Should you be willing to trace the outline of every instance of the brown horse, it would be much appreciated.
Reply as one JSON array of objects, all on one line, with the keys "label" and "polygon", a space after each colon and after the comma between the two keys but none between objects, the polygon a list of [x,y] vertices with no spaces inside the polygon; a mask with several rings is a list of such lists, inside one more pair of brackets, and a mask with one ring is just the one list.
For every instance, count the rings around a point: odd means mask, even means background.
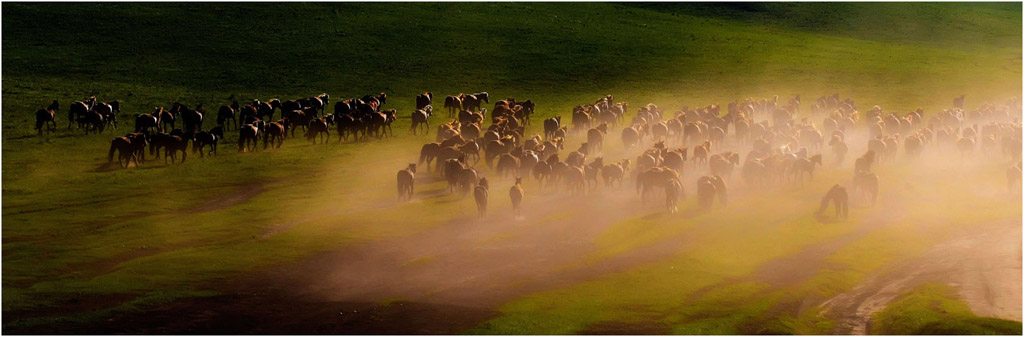
[{"label": "brown horse", "polygon": [[458,96],[447,96],[445,99],[444,108],[447,108],[449,112],[448,117],[453,119],[456,115],[456,112],[463,110],[462,99]]},{"label": "brown horse", "polygon": [[641,197],[642,202],[646,201],[649,191],[656,187],[667,187],[671,180],[679,180],[679,174],[674,169],[663,167],[652,167],[638,174],[636,188],[637,186],[637,192]]},{"label": "brown horse", "polygon": [[217,145],[220,139],[223,139],[223,126],[219,126],[207,131],[200,131],[193,136],[193,153],[198,152],[201,157],[205,157],[205,152],[203,152],[204,147],[209,145],[211,148],[210,154],[217,155]]},{"label": "brown horse", "polygon": [[113,157],[115,150],[119,153],[118,157],[119,167],[127,168],[133,160],[138,168],[139,162],[135,150],[132,146],[132,140],[127,137],[117,137],[111,141],[111,144],[108,157],[108,164],[113,162]]},{"label": "brown horse", "polygon": [[43,126],[46,125],[46,129],[48,133],[56,130],[57,126],[54,116],[55,114],[55,110],[41,109],[36,112],[36,125],[35,127],[38,131],[38,135],[43,135]]},{"label": "brown horse", "polygon": [[545,139],[555,138],[555,132],[559,129],[561,120],[559,115],[555,117],[552,117],[544,120],[544,127]]},{"label": "brown horse", "polygon": [[83,119],[85,126],[85,134],[88,136],[90,129],[98,133],[102,133],[104,131],[106,124],[104,115],[96,111],[92,111],[87,113]]},{"label": "brown horse", "polygon": [[235,110],[231,107],[227,105],[222,105],[218,111],[217,120],[217,124],[223,126],[228,119],[229,119],[233,122],[234,128],[238,128]]},{"label": "brown horse", "polygon": [[626,150],[628,150],[634,146],[638,145],[640,141],[641,137],[640,133],[637,128],[639,127],[638,125],[629,127],[623,129],[621,136],[622,141]]},{"label": "brown horse", "polygon": [[131,142],[131,147],[136,156],[140,162],[145,162],[145,149],[149,142],[149,137],[148,132],[139,132],[137,133],[128,134],[124,137],[128,137]]},{"label": "brown horse", "polygon": [[599,151],[603,150],[603,145],[604,137],[607,132],[608,123],[601,123],[598,127],[594,128],[588,130],[587,137],[587,143],[591,145],[595,150]]},{"label": "brown horse", "polygon": [[864,172],[870,172],[875,160],[875,152],[869,149],[865,154],[855,160],[855,173]]},{"label": "brown horse", "polygon": [[484,217],[486,214],[488,195],[489,184],[488,183],[487,178],[480,178],[479,182],[474,190],[474,196],[477,207],[479,217]]},{"label": "brown horse", "polygon": [[164,158],[166,166],[168,157],[170,157],[172,163],[176,162],[176,153],[180,151],[182,154],[182,164],[186,159],[188,144],[188,139],[180,136],[171,136],[164,146],[165,150]]},{"label": "brown horse", "polygon": [[[269,120],[273,119],[274,112],[276,108],[281,108],[282,102],[278,99],[272,99],[271,101],[262,103],[257,106],[257,115],[262,119]],[[319,108],[320,110],[324,109],[322,104]]]},{"label": "brown horse", "polygon": [[496,170],[497,173],[500,177],[504,178],[511,174],[514,175],[518,171],[519,167],[519,158],[516,157],[508,153],[505,153],[498,156],[498,160]]},{"label": "brown horse", "polygon": [[436,158],[439,153],[440,148],[440,143],[427,143],[422,146],[418,163],[421,165],[426,162],[429,171],[430,168],[430,163]]},{"label": "brown horse", "polygon": [[822,158],[820,154],[809,157],[811,158],[801,158],[796,160],[791,164],[790,171],[798,181],[802,187],[804,173],[808,173],[809,180],[813,180],[813,174],[815,166],[819,166],[822,165]]},{"label": "brown horse", "polygon": [[112,126],[117,129],[115,108],[111,104],[103,102],[97,102],[94,106],[93,111],[102,115],[104,120],[105,126]]},{"label": "brown horse", "polygon": [[248,151],[255,151],[258,143],[259,129],[255,125],[251,124],[247,124],[242,126],[239,130],[239,134],[238,143],[239,152]]},{"label": "brown horse", "polygon": [[727,152],[719,154],[712,155],[709,160],[709,165],[711,174],[716,175],[723,176],[727,178],[730,177],[733,170],[739,163],[739,153]]},{"label": "brown horse", "polygon": [[264,149],[267,148],[269,143],[274,143],[276,139],[276,148],[280,148],[282,145],[286,135],[287,125],[287,119],[283,119],[276,122],[268,124],[266,130],[264,134]]},{"label": "brown horse", "polygon": [[713,175],[711,176],[703,176],[697,179],[698,189],[698,203],[701,209],[705,211],[710,210],[713,200],[716,196],[722,206],[728,206],[728,188],[723,178],[717,175]]},{"label": "brown horse", "polygon": [[295,137],[294,136],[295,131],[299,125],[303,128],[304,133],[308,133],[308,129],[310,122],[314,119],[312,115],[300,110],[290,110],[284,113],[284,117],[288,119],[292,124],[291,137]]},{"label": "brown horse", "polygon": [[397,176],[398,196],[399,200],[411,200],[414,192],[414,180],[416,169],[416,163],[410,163],[408,167],[405,169],[398,171]]},{"label": "brown horse", "polygon": [[432,116],[432,106],[427,106],[426,108],[418,109],[412,113],[412,123],[410,128],[414,135],[419,131],[418,126],[423,126],[424,134],[428,134],[430,129],[429,122],[429,117]]},{"label": "brown horse", "polygon": [[172,130],[174,128],[176,117],[176,111],[172,110],[165,110],[161,107],[158,107],[159,115],[158,117],[160,124],[161,129],[166,132],[168,130],[166,126],[168,124],[170,124]]},{"label": "brown horse", "polygon": [[602,168],[601,174],[605,184],[607,187],[611,187],[616,182],[618,182],[620,188],[627,169],[630,162],[629,159],[625,159],[620,162],[607,165]]},{"label": "brown horse", "polygon": [[833,134],[831,139],[827,145],[830,145],[834,154],[836,158],[836,164],[841,164],[843,161],[848,150],[848,146],[847,145],[839,134]]},{"label": "brown horse", "polygon": [[836,184],[830,188],[830,189],[822,199],[819,209],[815,213],[815,215],[820,217],[827,209],[829,204],[832,203],[835,208],[835,216],[846,218],[848,215],[848,199],[849,197],[846,188]]},{"label": "brown horse", "polygon": [[136,115],[135,122],[135,132],[149,131],[159,128],[159,108],[157,108],[156,112],[152,114],[142,114]]},{"label": "brown horse", "polygon": [[509,194],[512,205],[514,218],[518,218],[522,217],[521,204],[524,197],[524,191],[522,187],[522,178],[517,176],[515,183],[510,189]]},{"label": "brown horse", "polygon": [[473,139],[468,141],[463,144],[458,146],[459,150],[466,154],[467,158],[474,158],[474,165],[479,162],[480,158],[480,152],[481,148],[475,139]]},{"label": "brown horse", "polygon": [[666,187],[666,208],[668,213],[673,214],[678,211],[678,207],[679,197],[682,192],[683,188],[680,183],[676,180],[671,180]]},{"label": "brown horse", "polygon": [[[182,117],[185,131],[190,134],[202,130],[202,125],[204,116],[201,110],[186,109],[186,110],[182,112]],[[200,106],[197,108],[201,108],[201,104]]]},{"label": "brown horse", "polygon": [[585,173],[582,167],[570,166],[565,172],[565,180],[566,186],[569,192],[574,195],[580,194],[581,195],[586,194],[585,181]]},{"label": "brown horse", "polygon": [[72,123],[79,121],[79,127],[83,125],[82,119],[91,111],[95,101],[94,99],[83,101],[76,101],[71,104],[69,111],[69,120],[68,129],[70,130]]},{"label": "brown horse", "polygon": [[[462,172],[466,167],[464,163],[464,156],[457,158],[450,158],[443,161],[443,170],[441,173],[448,183],[449,192],[452,193],[460,184]],[[442,162],[439,158],[438,163],[440,167]]]},{"label": "brown horse", "polygon": [[711,210],[714,199],[718,192],[716,187],[707,176],[701,176],[697,182],[697,189],[698,207],[703,213]]},{"label": "brown horse", "polygon": [[[326,144],[330,136],[328,124],[326,119],[322,118],[312,119],[309,123],[306,134],[306,138],[316,144],[319,135],[321,140],[322,138],[325,145]],[[326,135],[326,140],[322,135]]]},{"label": "brown horse", "polygon": [[430,92],[425,92],[427,93],[416,95],[416,110],[420,110],[425,108],[431,105],[432,101],[433,94]]},{"label": "brown horse", "polygon": [[694,156],[693,159],[695,166],[699,164],[704,165],[708,164],[708,156],[711,151],[712,143],[709,139],[701,145],[694,147],[693,152]]}]

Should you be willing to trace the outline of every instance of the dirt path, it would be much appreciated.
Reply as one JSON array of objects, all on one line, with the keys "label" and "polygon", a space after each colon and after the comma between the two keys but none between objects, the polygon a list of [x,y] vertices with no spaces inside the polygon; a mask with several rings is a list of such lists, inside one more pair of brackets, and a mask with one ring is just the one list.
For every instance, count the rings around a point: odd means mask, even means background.
[{"label": "dirt path", "polygon": [[[518,296],[540,290],[570,284],[666,257],[678,249],[678,245],[671,243],[656,245],[597,264],[566,269],[566,265],[576,262],[595,251],[593,240],[608,227],[632,214],[613,207],[592,207],[594,203],[626,205],[637,204],[627,196],[595,196],[566,200],[563,194],[554,194],[533,200],[524,207],[531,219],[523,220],[512,219],[510,210],[494,207],[486,220],[457,223],[409,237],[383,240],[322,254],[302,262],[264,273],[253,278],[256,283],[271,282],[290,285],[282,288],[292,296],[305,300],[322,300],[340,302],[379,302],[398,299],[406,301],[483,308],[493,308]],[[560,200],[557,205],[550,201]]]},{"label": "dirt path", "polygon": [[954,286],[976,315],[1021,320],[1022,295],[1021,290],[1021,224],[1017,222],[993,226],[986,231],[967,236],[935,246],[921,257],[898,265],[876,275],[863,284],[824,303],[824,309],[840,317],[833,334],[865,334],[869,332],[871,315],[879,311],[901,294],[924,282],[939,282]]},{"label": "dirt path", "polygon": [[[686,241],[683,237],[670,238],[593,264],[577,263],[598,249],[593,245],[596,238],[610,226],[629,217],[662,212],[659,201],[638,209],[637,197],[625,190],[615,193],[604,193],[575,198],[562,193],[538,193],[523,206],[527,219],[514,219],[506,203],[495,200],[485,221],[476,220],[457,222],[411,236],[381,240],[323,253],[296,263],[271,268],[228,282],[232,287],[221,291],[227,295],[184,300],[173,304],[115,317],[102,326],[84,327],[85,331],[100,333],[215,333],[460,334],[497,315],[494,308],[523,295],[577,283],[666,258],[677,252]],[[461,201],[471,208],[473,202],[468,198]],[[502,194],[493,193],[492,198],[501,200]]]}]

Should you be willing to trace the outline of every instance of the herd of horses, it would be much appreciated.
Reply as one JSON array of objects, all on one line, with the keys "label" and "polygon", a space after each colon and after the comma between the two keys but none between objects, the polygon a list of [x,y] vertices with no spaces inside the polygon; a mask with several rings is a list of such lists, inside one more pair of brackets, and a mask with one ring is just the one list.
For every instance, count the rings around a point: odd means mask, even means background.
[{"label": "herd of horses", "polygon": [[[177,161],[177,153],[181,151],[181,161],[185,162],[190,142],[193,152],[205,157],[207,153],[217,155],[217,145],[224,139],[226,130],[237,130],[238,152],[257,151],[261,140],[265,149],[271,146],[280,148],[286,138],[295,137],[295,129],[302,128],[306,138],[314,143],[330,141],[331,128],[336,130],[338,142],[351,139],[357,141],[374,138],[381,139],[395,135],[391,126],[397,117],[396,109],[382,110],[388,96],[384,93],[343,100],[334,104],[334,112],[329,114],[325,111],[330,103],[329,94],[325,94],[285,101],[274,98],[264,103],[257,99],[243,106],[236,101],[220,106],[216,113],[216,126],[204,131],[204,122],[212,117],[201,103],[193,107],[175,101],[169,110],[161,106],[155,107],[152,112],[134,115],[134,132],[114,138],[111,142],[107,163],[112,163],[116,152],[120,167],[127,168],[133,163],[137,166],[146,161],[147,147],[150,155],[159,157],[162,149],[165,163]],[[94,96],[72,103],[69,110],[69,131],[75,124],[87,134],[91,132],[101,133],[109,129],[118,129],[117,117],[120,112],[120,102],[100,102]],[[55,101],[45,109],[40,109],[36,115],[36,128],[39,135],[57,130],[55,117],[60,108],[59,102]]]},{"label": "herd of horses", "polygon": [[[685,198],[684,167],[694,175],[698,211],[707,212],[717,203],[722,207],[728,204],[729,182],[737,174],[746,188],[755,189],[784,184],[802,185],[828,157],[830,166],[839,167],[846,161],[849,140],[867,138],[867,150],[855,159],[850,188],[836,183],[825,194],[815,215],[821,217],[832,204],[837,217],[847,217],[850,199],[873,205],[878,199],[880,184],[876,163],[895,161],[899,149],[908,160],[916,160],[928,148],[969,157],[975,152],[998,153],[1012,164],[1007,170],[1008,190],[1021,189],[1021,101],[1014,98],[1000,105],[986,103],[971,111],[963,108],[964,95],[955,99],[952,107],[926,116],[923,108],[904,113],[885,111],[877,106],[861,112],[852,100],[836,94],[817,98],[810,106],[811,117],[799,117],[802,102],[798,95],[780,104],[778,96],[728,103],[724,115],[721,106],[684,107],[670,114],[653,103],[638,108],[637,113],[627,120],[628,104],[608,95],[573,109],[569,126],[558,116],[543,120],[543,134],[526,135],[525,130],[532,104],[527,108],[512,98],[497,103],[490,117],[490,125],[484,127],[486,109],[464,109],[449,115],[453,119],[437,127],[436,140],[421,147],[419,161],[398,173],[399,198],[405,200],[412,198],[417,164],[426,167],[447,181],[449,192],[473,193],[480,217],[485,215],[490,182],[476,166],[482,159],[496,179],[516,178],[508,193],[515,216],[520,216],[523,197],[522,177],[533,176],[539,189],[559,188],[572,195],[582,195],[598,189],[602,180],[606,188],[621,187],[624,180],[633,180],[641,202],[647,202],[655,192],[664,195],[666,212],[677,213],[679,201]],[[612,163],[602,149],[610,131],[619,126],[624,157]],[[580,137],[580,148],[565,150],[565,144],[570,137]],[[418,110],[428,117],[432,108],[425,104]],[[822,118],[819,125],[810,118]]]},{"label": "herd of horses", "polygon": [[[964,95],[953,99],[953,107],[926,115],[923,109],[902,113],[885,111],[877,105],[862,112],[850,98],[841,99],[839,95],[822,96],[810,104],[810,117],[801,117],[800,95],[780,103],[779,96],[731,102],[724,107],[714,104],[668,112],[653,103],[641,106],[628,118],[629,105],[609,95],[573,108],[567,124],[560,115],[542,120],[543,133],[526,134],[536,107],[532,101],[509,98],[495,102],[488,115],[489,93],[447,95],[444,102],[450,120],[437,126],[435,141],[421,146],[419,160],[397,174],[399,199],[413,199],[416,169],[424,165],[447,181],[449,192],[473,193],[481,217],[485,214],[490,183],[477,166],[481,160],[498,179],[516,178],[508,193],[516,216],[520,216],[524,192],[521,178],[532,176],[540,189],[561,188],[573,195],[588,194],[600,185],[619,188],[630,179],[643,203],[656,193],[664,194],[666,211],[674,213],[680,200],[685,199],[684,168],[694,173],[698,211],[709,211],[716,202],[724,207],[728,202],[730,180],[737,174],[749,189],[789,183],[800,185],[826,162],[837,167],[846,162],[848,135],[855,134],[867,137],[866,151],[855,159],[850,191],[837,183],[825,193],[818,215],[834,204],[836,216],[846,216],[850,196],[875,204],[880,185],[875,163],[894,161],[901,147],[904,158],[916,159],[929,148],[956,153],[965,158],[977,151],[999,152],[1012,163],[1005,174],[1010,191],[1021,184],[1021,101],[1015,97],[1002,104],[986,103],[972,110],[964,109]],[[392,138],[396,109],[382,109],[388,100],[385,92],[336,102],[333,113],[325,113],[331,99],[326,93],[292,100],[255,100],[243,106],[236,101],[220,106],[216,114],[216,126],[203,130],[208,114],[201,103],[193,108],[176,102],[168,109],[155,107],[153,112],[135,115],[134,132],[112,139],[107,160],[111,164],[116,152],[121,168],[146,162],[146,152],[158,158],[162,149],[165,162],[185,161],[190,142],[194,153],[216,155],[218,143],[225,138],[225,130],[236,129],[238,152],[252,151],[280,146],[300,128],[309,142],[329,142],[331,129],[335,129],[338,141]],[[102,102],[92,97],[70,103],[68,130],[76,124],[87,133],[118,128],[119,101]],[[417,95],[410,133],[429,132],[434,94],[429,92]],[[57,129],[55,117],[61,107],[57,101],[36,113],[36,128],[40,134]],[[609,133],[617,129],[624,152],[621,159],[611,162],[604,150]],[[571,137],[582,141],[578,148],[566,150],[565,145]],[[822,117],[820,124],[810,121]]]}]

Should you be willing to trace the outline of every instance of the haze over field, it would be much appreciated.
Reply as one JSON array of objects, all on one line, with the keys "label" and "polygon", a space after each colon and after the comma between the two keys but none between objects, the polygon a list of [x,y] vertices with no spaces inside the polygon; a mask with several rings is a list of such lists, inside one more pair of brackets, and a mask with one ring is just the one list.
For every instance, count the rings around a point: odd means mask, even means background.
[{"label": "haze over field", "polygon": [[[3,3],[3,331],[8,333],[397,334],[1021,334],[1021,3],[813,3],[689,4],[529,3],[47,4]],[[137,115],[183,103],[175,128],[187,129],[183,117],[201,103],[207,110],[200,131],[215,128],[220,106],[239,102],[239,125],[245,104],[303,99],[301,115],[279,107],[261,128],[256,150],[239,151],[240,130],[226,125],[215,155],[201,156],[189,146],[184,162],[168,163],[145,147],[146,161],[123,168],[111,161],[111,140],[134,131]],[[420,161],[422,145],[438,141],[439,126],[454,119],[469,125],[474,115],[449,116],[445,96],[484,93],[489,95],[481,125],[481,156],[497,153],[494,168],[470,158],[456,168],[489,179],[486,215],[478,215],[475,186],[454,193],[437,167]],[[302,120],[307,114],[332,115],[327,143],[310,142],[302,126],[278,148],[264,146],[263,136],[277,119]],[[68,119],[72,101],[119,102],[118,123],[97,134]],[[501,161],[524,163],[557,151],[559,166],[543,185],[527,167],[502,176]],[[832,207],[816,215],[823,197],[837,183],[848,191],[849,215],[838,217]],[[417,95],[433,92],[428,133],[411,133]],[[728,204],[700,202],[710,188],[697,182],[717,173],[727,185]],[[395,173],[417,162],[412,198],[399,200]],[[651,169],[677,171],[678,179],[651,178],[651,193],[639,193],[637,179]],[[362,140],[338,139],[342,116],[365,119],[350,129],[368,130]],[[37,112],[56,99],[55,130],[36,130]],[[607,184],[601,172],[628,158],[622,184]],[[522,216],[513,216],[509,190],[522,175]],[[564,148],[545,133],[545,119],[560,117]],[[499,102],[512,97],[508,115],[531,119],[493,119]],[[322,112],[306,108],[321,92],[330,95]],[[871,149],[877,158],[870,167],[855,167],[855,161]],[[680,201],[668,204],[665,187],[680,183]],[[857,187],[877,178],[877,201]],[[634,147],[623,143],[628,127],[643,137]],[[520,149],[533,135],[554,144]],[[736,153],[731,174],[714,169]],[[377,117],[394,135],[376,137]],[[573,152],[587,152],[581,166],[572,164]],[[572,189],[577,166],[584,187]],[[352,98],[353,113],[335,105]],[[682,165],[669,159],[686,148]],[[587,136],[603,133],[602,147]],[[835,134],[847,150],[838,156]],[[512,139],[491,149],[489,140]],[[702,150],[713,164],[695,160]],[[663,131],[664,149],[654,149]]]}]

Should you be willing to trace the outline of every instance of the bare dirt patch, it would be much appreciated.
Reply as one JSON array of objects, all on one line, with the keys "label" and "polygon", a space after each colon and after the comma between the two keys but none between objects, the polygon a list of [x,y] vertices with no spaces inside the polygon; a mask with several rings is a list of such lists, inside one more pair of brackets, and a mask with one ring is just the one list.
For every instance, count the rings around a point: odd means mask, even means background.
[{"label": "bare dirt patch", "polygon": [[869,332],[871,315],[883,309],[901,294],[924,282],[940,282],[953,286],[975,314],[987,317],[1021,320],[1021,223],[1010,223],[993,226],[986,231],[965,236],[936,246],[919,258],[898,265],[874,276],[862,285],[829,300],[822,305],[830,314],[838,318],[838,323],[833,333],[842,334],[865,334]]}]

